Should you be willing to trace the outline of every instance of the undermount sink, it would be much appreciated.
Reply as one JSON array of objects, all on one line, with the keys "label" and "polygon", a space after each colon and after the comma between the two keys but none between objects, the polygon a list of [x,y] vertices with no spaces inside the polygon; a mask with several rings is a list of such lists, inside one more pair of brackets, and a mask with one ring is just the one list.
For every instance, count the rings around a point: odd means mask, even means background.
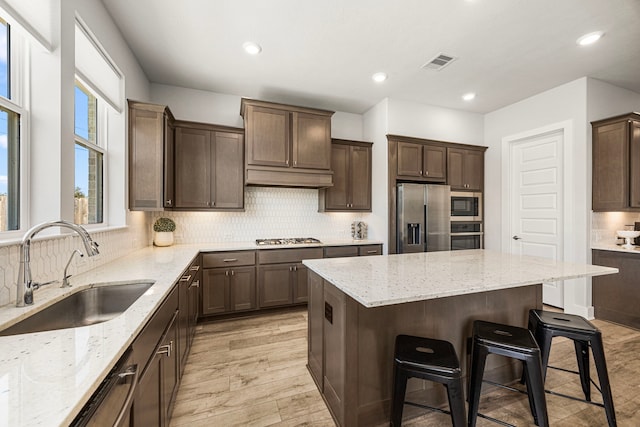
[{"label": "undermount sink", "polygon": [[4,336],[63,329],[85,326],[103,322],[113,319],[125,311],[142,295],[152,286],[154,282],[138,282],[97,286],[78,291],[1,331],[0,336]]}]

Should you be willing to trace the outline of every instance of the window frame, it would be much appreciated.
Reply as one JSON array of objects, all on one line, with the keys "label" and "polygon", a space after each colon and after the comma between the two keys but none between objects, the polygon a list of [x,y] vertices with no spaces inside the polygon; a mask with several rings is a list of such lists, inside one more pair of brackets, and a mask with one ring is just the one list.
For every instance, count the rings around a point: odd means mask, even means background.
[{"label": "window frame", "polygon": [[[102,221],[94,223],[80,224],[85,228],[89,230],[94,229],[101,229],[109,226],[108,212],[109,210],[108,187],[108,147],[109,137],[108,128],[109,104],[79,73],[76,73],[74,87],[74,107],[75,105],[75,88],[79,87],[82,92],[90,94],[96,99],[96,128],[95,143],[92,142],[75,133],[75,122],[74,125],[74,154],[75,152],[75,145],[78,144],[91,151],[92,150],[101,154],[102,158],[102,198],[101,205],[102,211],[101,215]],[[74,178],[75,176],[75,153],[74,155]],[[74,180],[74,190],[75,188],[75,178]]]}]

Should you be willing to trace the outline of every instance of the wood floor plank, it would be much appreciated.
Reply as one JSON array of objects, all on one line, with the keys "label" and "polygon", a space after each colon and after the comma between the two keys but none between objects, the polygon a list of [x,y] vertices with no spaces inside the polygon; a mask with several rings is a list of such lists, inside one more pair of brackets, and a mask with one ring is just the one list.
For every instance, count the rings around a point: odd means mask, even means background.
[{"label": "wood floor plank", "polygon": [[[272,313],[252,317],[199,324],[175,403],[171,426],[264,426],[285,427],[304,426],[331,427],[335,425],[328,410],[307,370],[307,317],[305,309],[280,313]],[[621,427],[637,427],[640,423],[640,331],[607,322],[595,320],[594,324],[601,329],[618,422]],[[602,408],[552,395],[546,395],[550,422],[553,427],[606,426],[606,417]],[[494,388],[487,388],[481,399],[481,412],[504,419],[518,426],[534,426],[525,395]],[[576,371],[576,359],[572,340],[554,337],[549,364]],[[546,388],[580,396],[581,390],[578,376],[550,369],[547,375]],[[407,427],[438,427],[450,424],[450,416],[436,413],[427,413],[404,423]],[[494,423],[479,418],[477,427],[494,427]],[[594,386],[591,394],[594,401],[603,401]],[[596,370],[591,357],[591,372],[597,384]]]}]

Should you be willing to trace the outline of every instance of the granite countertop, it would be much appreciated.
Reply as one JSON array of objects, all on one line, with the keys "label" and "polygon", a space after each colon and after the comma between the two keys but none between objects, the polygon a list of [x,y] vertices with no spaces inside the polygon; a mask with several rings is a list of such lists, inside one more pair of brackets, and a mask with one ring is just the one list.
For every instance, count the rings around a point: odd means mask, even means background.
[{"label": "granite countertop", "polygon": [[76,328],[10,336],[0,338],[0,426],[39,426],[68,425],[97,388],[167,295],[184,270],[199,252],[266,249],[321,246],[379,244],[379,241],[343,239],[308,245],[280,245],[258,246],[253,242],[234,242],[188,245],[177,245],[162,248],[148,247],[82,274],[74,275],[71,279],[72,288],[48,287],[35,291],[33,306],[19,308],[9,305],[0,307],[0,330],[5,328],[72,293],[96,284],[127,282],[154,281],[153,286],[121,315],[116,318],[99,324]]},{"label": "granite countertop", "polygon": [[601,250],[621,252],[628,253],[636,254],[640,254],[640,246],[633,246],[633,248],[626,248],[621,245],[619,245],[612,243],[594,243],[591,245],[591,249],[596,250]]},{"label": "granite countertop", "polygon": [[469,250],[420,253],[371,257],[307,260],[303,261],[305,265],[365,307],[375,307],[473,293],[489,291],[580,277],[610,274],[619,272],[615,268],[556,261],[544,258],[515,255],[480,249]]}]

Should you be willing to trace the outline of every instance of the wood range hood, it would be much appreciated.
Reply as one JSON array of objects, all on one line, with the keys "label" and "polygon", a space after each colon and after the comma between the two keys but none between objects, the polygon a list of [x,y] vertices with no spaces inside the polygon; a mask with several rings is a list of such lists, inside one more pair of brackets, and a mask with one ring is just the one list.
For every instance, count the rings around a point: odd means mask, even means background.
[{"label": "wood range hood", "polygon": [[242,98],[240,115],[244,118],[246,144],[245,163],[245,185],[250,186],[267,186],[313,188],[325,188],[333,186],[333,172],[331,168],[331,118],[333,111],[321,110]]}]

